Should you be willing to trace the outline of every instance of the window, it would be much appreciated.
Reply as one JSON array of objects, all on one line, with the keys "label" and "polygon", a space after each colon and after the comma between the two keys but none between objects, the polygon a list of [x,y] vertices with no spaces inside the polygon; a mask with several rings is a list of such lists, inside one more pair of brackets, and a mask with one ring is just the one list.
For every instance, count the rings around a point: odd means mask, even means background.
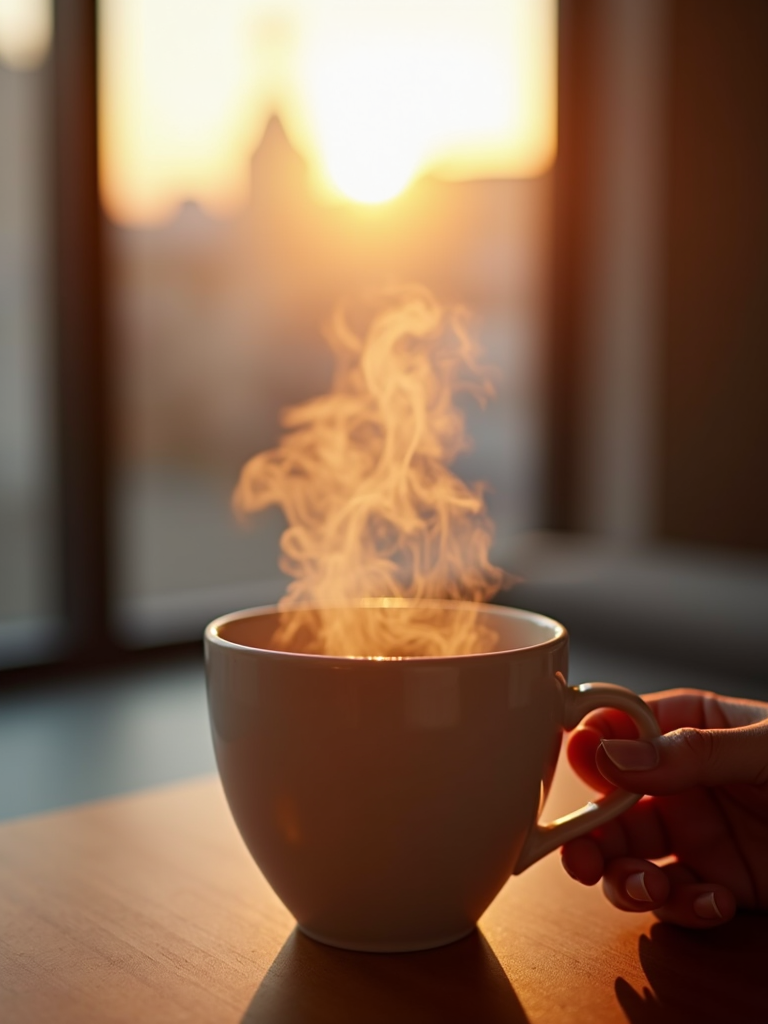
[{"label": "window", "polygon": [[[221,610],[276,599],[284,583],[276,569],[280,516],[266,514],[243,532],[229,513],[229,497],[242,461],[277,440],[279,408],[324,390],[331,370],[319,327],[340,296],[395,278],[421,281],[446,301],[466,303],[498,377],[496,402],[469,422],[476,448],[456,464],[466,477],[490,482],[489,506],[498,528],[496,559],[534,581],[514,596],[564,618],[598,625],[623,614],[624,636],[636,636],[637,614],[657,612],[660,646],[672,632],[722,664],[756,674],[765,663],[766,448],[765,147],[766,6],[759,0],[734,5],[588,0],[455,3],[229,0],[213,5],[171,0],[58,0],[50,11],[44,0],[1,0],[0,25],[0,665],[113,658],[135,648],[198,637],[203,622]],[[563,531],[557,543],[520,552],[517,532],[543,523]],[[672,629],[655,595],[664,592],[688,626]],[[568,555],[578,532],[591,534],[598,547]],[[393,91],[408,117],[387,120],[386,100]],[[557,21],[558,155],[553,174]]]},{"label": "window", "polygon": [[540,363],[550,169],[554,157],[555,5],[487,1],[471,4],[316,1],[267,4],[253,0],[194,6],[174,0],[102,0],[100,43],[101,189],[108,221],[109,335],[114,346],[116,434],[114,494],[115,625],[122,642],[137,645],[198,635],[208,619],[231,608],[274,601],[285,587],[277,566],[281,516],[264,513],[245,531],[229,510],[230,495],[244,460],[277,441],[280,408],[327,390],[332,365],[320,329],[340,299],[393,281],[425,283],[443,301],[468,305],[488,362],[497,367],[497,400],[469,423],[476,449],[459,463],[463,476],[488,481],[500,559],[513,531],[534,524],[540,515]]},{"label": "window", "polygon": [[[0,472],[4,567],[0,581],[3,653],[19,641],[22,618],[58,622],[63,646],[48,650],[38,643],[14,657],[16,662],[113,658],[120,650],[196,637],[207,617],[241,604],[275,599],[283,583],[276,568],[280,517],[267,515],[243,532],[231,517],[228,499],[242,461],[277,440],[279,408],[324,389],[331,369],[319,329],[340,297],[394,279],[426,283],[443,301],[468,304],[489,363],[496,365],[498,399],[483,416],[470,414],[475,448],[457,467],[467,478],[488,480],[500,552],[513,530],[538,522],[541,514],[541,360],[551,175],[555,143],[555,2],[542,3],[410,4],[235,0],[210,6],[171,0],[69,0],[52,5],[5,1],[0,10],[42,11],[21,69],[0,51],[3,114],[19,101],[35,108],[14,124],[32,134],[1,150],[0,202],[13,208],[18,237],[2,231],[4,318],[0,343],[4,463]],[[39,95],[22,101],[17,88],[22,81]],[[386,105],[395,89],[398,116]],[[18,129],[3,123],[4,142]]]}]

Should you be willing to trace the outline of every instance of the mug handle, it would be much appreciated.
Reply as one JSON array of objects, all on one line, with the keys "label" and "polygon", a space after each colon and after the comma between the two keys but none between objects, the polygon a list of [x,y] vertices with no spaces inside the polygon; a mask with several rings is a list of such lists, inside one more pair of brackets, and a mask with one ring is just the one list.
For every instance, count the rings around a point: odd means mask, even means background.
[{"label": "mug handle", "polygon": [[[616,788],[608,794],[586,804],[578,810],[545,824],[535,823],[524,844],[513,871],[517,875],[554,849],[606,823],[630,808],[640,799],[640,795]],[[603,682],[594,682],[564,688],[565,713],[564,728],[569,732],[591,711],[604,707],[616,708],[628,714],[638,727],[640,738],[650,740],[660,736],[660,729],[653,713],[640,697],[623,687]]]}]

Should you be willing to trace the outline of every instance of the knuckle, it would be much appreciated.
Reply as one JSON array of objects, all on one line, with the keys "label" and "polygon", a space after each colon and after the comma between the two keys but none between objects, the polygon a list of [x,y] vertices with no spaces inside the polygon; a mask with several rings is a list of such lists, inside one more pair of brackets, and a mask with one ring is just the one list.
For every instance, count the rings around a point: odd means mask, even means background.
[{"label": "knuckle", "polygon": [[715,747],[714,738],[710,732],[693,728],[681,728],[674,733],[675,742],[687,758],[699,763],[710,763],[715,757]]}]

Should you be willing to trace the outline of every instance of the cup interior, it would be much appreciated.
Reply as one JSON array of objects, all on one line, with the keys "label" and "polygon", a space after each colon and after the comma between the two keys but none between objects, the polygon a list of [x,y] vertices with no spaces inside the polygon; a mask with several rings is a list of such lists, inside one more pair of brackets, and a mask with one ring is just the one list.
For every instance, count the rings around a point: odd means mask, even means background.
[{"label": "cup interior", "polygon": [[[470,611],[489,639],[484,649],[474,653],[493,653],[536,647],[564,636],[566,631],[558,622],[541,615],[519,609],[454,601],[435,601],[413,602],[406,599],[381,599],[342,609],[347,621],[354,625],[357,618],[362,623],[373,615],[384,616],[395,632],[400,621],[412,617],[415,608],[429,619],[430,626],[437,625],[448,637],[458,630],[463,617]],[[287,644],[281,640],[281,625],[285,625],[285,617],[304,613],[277,610],[274,606],[240,612],[221,618],[208,627],[209,638],[242,647],[260,650],[299,654],[314,653],[307,627],[302,627]],[[334,608],[323,608],[323,615],[333,614]],[[335,656],[332,651],[320,656]],[[451,656],[473,656],[455,654]]]}]

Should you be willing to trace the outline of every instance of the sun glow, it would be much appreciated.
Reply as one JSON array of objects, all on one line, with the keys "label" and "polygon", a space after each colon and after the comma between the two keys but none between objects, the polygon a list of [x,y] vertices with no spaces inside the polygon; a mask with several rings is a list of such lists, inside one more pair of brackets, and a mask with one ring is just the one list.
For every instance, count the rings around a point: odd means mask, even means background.
[{"label": "sun glow", "polygon": [[385,79],[368,87],[353,103],[344,103],[343,96],[332,96],[334,82],[326,83],[328,99],[317,115],[317,129],[320,137],[324,171],[332,188],[343,195],[362,203],[377,203],[391,199],[400,193],[411,183],[423,166],[424,161],[423,144],[412,118],[408,118],[406,108],[400,117],[401,104],[393,101]]},{"label": "sun glow", "polygon": [[377,204],[391,199],[403,192],[415,177],[416,165],[414,160],[409,158],[409,154],[392,148],[379,133],[361,145],[361,135],[356,135],[357,143],[348,141],[343,137],[338,140],[329,137],[326,155],[326,169],[331,182],[339,193],[360,203]]},{"label": "sun glow", "polygon": [[271,113],[278,112],[294,145],[306,159],[318,193],[372,203],[391,198],[424,173],[457,179],[539,175],[551,165],[555,149],[555,0],[442,0],[254,0],[100,0],[100,156],[103,199],[110,215],[124,222],[152,222],[167,216],[183,198],[194,198],[214,212],[234,211],[246,200],[248,160]]}]

